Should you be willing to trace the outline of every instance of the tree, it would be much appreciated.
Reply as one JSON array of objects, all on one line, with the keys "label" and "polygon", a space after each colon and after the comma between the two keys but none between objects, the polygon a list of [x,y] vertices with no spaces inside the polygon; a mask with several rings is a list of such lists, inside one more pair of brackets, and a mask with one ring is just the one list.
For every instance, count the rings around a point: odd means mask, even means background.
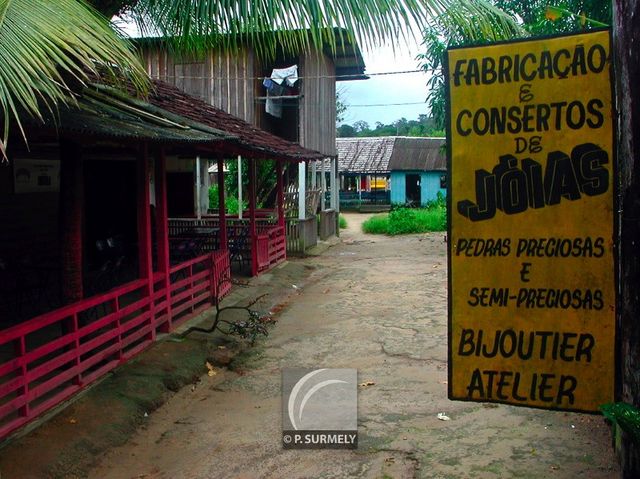
[{"label": "tree", "polygon": [[355,122],[354,121],[353,127],[357,133],[363,133],[370,130],[368,122],[367,122],[363,120],[359,120]]},{"label": "tree", "polygon": [[444,129],[446,117],[445,81],[442,69],[447,47],[468,44],[478,44],[518,37],[577,31],[593,27],[605,26],[611,22],[611,2],[599,0],[557,0],[552,6],[547,0],[494,0],[495,6],[514,19],[521,19],[520,27],[512,30],[498,29],[478,29],[474,33],[467,30],[446,12],[431,19],[428,23],[423,35],[423,43],[426,52],[416,56],[421,68],[431,75],[427,83],[429,90],[427,102],[431,114],[435,121],[435,128]]},{"label": "tree", "polygon": [[[427,98],[427,103],[436,128],[440,130],[445,129],[446,115],[445,81],[443,67],[447,48],[468,43],[478,44],[525,35],[525,31],[520,28],[515,28],[510,30],[498,29],[479,29],[473,32],[469,32],[453,19],[447,11],[430,19],[424,31],[422,43],[425,47],[425,53],[419,54],[416,58],[419,62],[419,67],[430,75],[427,84],[429,91]],[[500,21],[497,17],[495,22]]]},{"label": "tree", "polygon": [[364,121],[356,122],[353,126],[344,124],[339,127],[337,132],[339,137],[370,137],[393,136],[403,135],[413,137],[428,137],[432,136],[439,137],[444,137],[444,130],[436,129],[434,119],[424,114],[420,114],[417,120],[408,120],[404,117],[389,124],[384,124],[379,121],[375,122],[375,129],[370,129],[368,124]]},{"label": "tree", "polygon": [[357,132],[356,132],[355,128],[350,125],[346,124],[344,124],[337,128],[337,137],[342,137],[340,138],[349,137],[353,137],[357,136]]},{"label": "tree", "polygon": [[[82,0],[37,1],[33,0],[0,0],[0,106],[4,131],[0,143],[2,153],[9,134],[9,125],[28,116],[39,117],[42,110],[53,109],[59,104],[74,101],[68,86],[69,78],[87,82],[88,73],[95,72],[98,64],[115,75],[131,78],[139,91],[144,92],[148,85],[143,67],[134,55],[130,43],[107,21],[113,14],[125,14],[135,22],[143,33],[170,37],[178,49],[193,51],[212,46],[233,49],[249,41],[261,56],[275,56],[278,47],[297,52],[312,45],[337,49],[344,35],[364,45],[377,45],[407,34],[412,22],[420,24],[431,14],[436,14],[456,0],[370,0],[359,2],[344,0],[266,0],[262,2],[199,0],[92,0],[93,8]],[[455,17],[470,30],[477,27],[465,17],[454,12]],[[473,8],[480,13],[490,8],[483,1],[476,1]],[[505,16],[502,21],[507,26],[510,20]]]},{"label": "tree", "polygon": [[135,86],[143,92],[147,87],[146,75],[130,44],[124,41],[122,36],[110,26],[107,20],[95,10],[79,0],[34,1],[26,0],[0,0],[0,94],[0,120],[4,131],[0,139],[0,157],[4,155],[4,146],[9,134],[10,120],[18,120],[25,116],[41,118],[43,111],[53,110],[57,104],[74,101],[68,92],[68,84],[75,80],[86,81],[90,73],[96,73],[96,64],[100,65],[113,77],[123,75],[134,81]]},{"label": "tree", "polygon": [[522,26],[531,35],[545,35],[564,32],[568,33],[592,27],[600,27],[610,25],[612,17],[611,1],[595,0],[556,0],[552,2],[541,0],[493,0],[496,6],[513,17],[518,17],[522,19]]}]

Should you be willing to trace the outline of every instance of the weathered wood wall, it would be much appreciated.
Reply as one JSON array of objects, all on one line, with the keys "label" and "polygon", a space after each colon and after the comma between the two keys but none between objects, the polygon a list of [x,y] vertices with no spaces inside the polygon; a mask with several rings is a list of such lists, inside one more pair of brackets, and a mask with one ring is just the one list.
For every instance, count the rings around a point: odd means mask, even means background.
[{"label": "weathered wood wall", "polygon": [[301,69],[305,78],[303,84],[301,106],[300,142],[302,146],[321,152],[328,156],[336,156],[336,93],[335,66],[332,60],[321,52],[314,51],[301,55]]},{"label": "weathered wood wall", "polygon": [[245,49],[234,53],[211,52],[200,58],[180,58],[165,49],[153,46],[143,49],[143,58],[150,76],[154,78],[176,86],[186,92],[201,99],[214,106],[245,120],[250,123],[255,124],[256,93],[257,73],[253,52]]},{"label": "weathered wood wall", "polygon": [[[199,59],[188,58],[182,59],[157,46],[144,47],[142,54],[150,76],[176,86],[184,91],[209,103],[254,125],[259,125],[261,112],[264,108],[264,101],[257,101],[257,97],[266,95],[260,76],[261,69],[253,52],[249,48],[233,53],[211,52]],[[284,125],[299,131],[291,136],[298,139],[302,146],[321,152],[328,156],[336,155],[335,136],[336,113],[335,104],[336,93],[335,74],[335,66],[332,59],[320,51],[314,51],[301,54],[298,61],[300,81],[299,125]]]}]

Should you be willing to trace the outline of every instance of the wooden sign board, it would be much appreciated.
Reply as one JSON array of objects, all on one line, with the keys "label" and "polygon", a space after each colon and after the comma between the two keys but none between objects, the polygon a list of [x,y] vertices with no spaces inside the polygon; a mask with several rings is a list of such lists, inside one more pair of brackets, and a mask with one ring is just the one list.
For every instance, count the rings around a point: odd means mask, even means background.
[{"label": "wooden sign board", "polygon": [[615,175],[613,145],[610,32],[598,32],[448,50],[450,192],[449,197],[449,399],[504,403],[565,410],[596,411],[599,405],[614,400],[615,330],[614,196]]}]

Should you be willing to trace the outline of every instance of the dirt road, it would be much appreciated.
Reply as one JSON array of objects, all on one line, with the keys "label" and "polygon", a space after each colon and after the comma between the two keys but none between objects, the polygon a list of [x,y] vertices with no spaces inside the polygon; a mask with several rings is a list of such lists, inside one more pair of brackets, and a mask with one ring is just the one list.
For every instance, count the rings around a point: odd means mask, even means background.
[{"label": "dirt road", "polygon": [[[618,476],[610,445],[610,434],[601,417],[536,410],[498,405],[452,402],[447,399],[446,328],[446,245],[442,234],[418,235],[393,238],[361,235],[359,225],[363,217],[348,215],[349,228],[342,236],[343,242],[321,256],[298,261],[314,261],[319,267],[291,304],[278,314],[278,322],[269,337],[234,361],[235,372],[224,370],[212,379],[205,375],[195,387],[182,389],[169,402],[149,415],[147,424],[127,444],[104,455],[89,478],[394,478],[609,478]],[[376,383],[359,389],[359,449],[355,451],[283,451],[281,444],[280,380],[282,367],[317,367],[358,368],[359,381]],[[446,413],[450,421],[438,420],[438,412]]]}]

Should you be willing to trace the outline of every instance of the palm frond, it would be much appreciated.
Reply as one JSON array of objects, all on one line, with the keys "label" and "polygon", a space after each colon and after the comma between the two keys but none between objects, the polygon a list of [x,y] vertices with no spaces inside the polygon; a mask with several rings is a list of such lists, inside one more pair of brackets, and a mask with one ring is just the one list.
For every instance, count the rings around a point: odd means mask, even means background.
[{"label": "palm frond", "polygon": [[258,55],[273,53],[278,47],[290,51],[299,51],[313,45],[317,47],[325,45],[336,48],[344,31],[348,37],[366,48],[388,43],[400,48],[402,40],[422,31],[429,18],[447,13],[464,29],[471,33],[479,30],[516,28],[514,20],[483,0],[138,0],[130,13],[144,36],[161,36],[173,38],[179,49],[193,52],[214,46],[233,50],[246,41],[259,48]]},{"label": "palm frond", "polygon": [[73,97],[68,87],[69,80],[84,82],[89,74],[96,73],[98,69],[119,78],[128,78],[141,92],[148,88],[146,73],[127,41],[112,28],[107,20],[82,1],[76,0],[43,1],[39,0],[0,0],[0,111],[3,133],[0,139],[0,154],[4,154],[12,120],[22,131],[22,121],[26,115],[41,119],[43,111],[54,111],[57,104],[73,102]]}]

